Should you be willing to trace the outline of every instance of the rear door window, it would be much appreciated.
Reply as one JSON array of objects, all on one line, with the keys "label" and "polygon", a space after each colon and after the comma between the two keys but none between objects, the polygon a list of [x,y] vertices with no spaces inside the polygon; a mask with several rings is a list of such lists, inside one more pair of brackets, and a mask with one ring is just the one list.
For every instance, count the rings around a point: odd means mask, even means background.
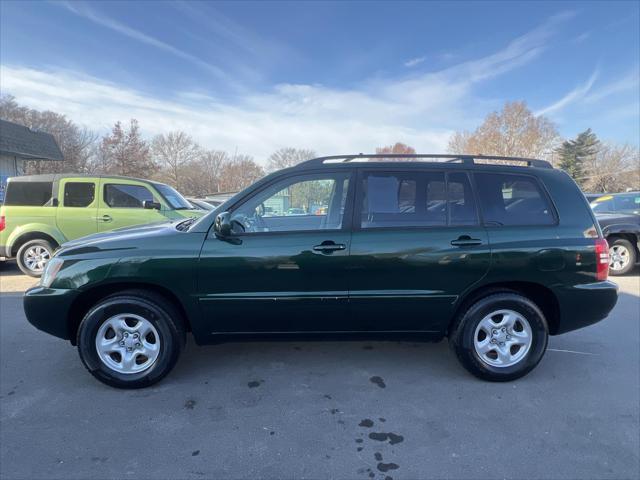
[{"label": "rear door window", "polygon": [[4,201],[4,205],[11,206],[51,206],[52,200],[53,182],[9,182],[7,188]]},{"label": "rear door window", "polygon": [[535,178],[524,175],[510,174],[476,173],[475,177],[479,199],[485,223],[488,224],[509,226],[514,225],[551,225],[555,223],[555,217],[549,201]]},{"label": "rear door window", "polygon": [[104,189],[104,200],[107,205],[112,208],[143,208],[143,201],[154,201],[154,197],[150,190],[141,185],[117,184],[105,184]]},{"label": "rear door window", "polygon": [[468,176],[463,172],[452,173],[415,171],[405,172],[375,172],[365,173],[361,186],[361,197],[360,228],[409,227],[424,227],[454,225],[474,225],[478,223],[475,201]]},{"label": "rear door window", "polygon": [[95,198],[95,183],[91,182],[69,182],[64,185],[64,196],[63,205],[66,207],[87,207],[93,203]]}]

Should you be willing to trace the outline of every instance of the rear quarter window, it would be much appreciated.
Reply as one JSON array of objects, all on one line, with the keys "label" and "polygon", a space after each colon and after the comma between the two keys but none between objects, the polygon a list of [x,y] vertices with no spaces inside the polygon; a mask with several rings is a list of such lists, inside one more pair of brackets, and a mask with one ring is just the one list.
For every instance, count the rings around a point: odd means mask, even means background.
[{"label": "rear quarter window", "polygon": [[489,224],[509,226],[514,225],[518,226],[535,225],[553,225],[556,221],[552,208],[547,197],[536,179],[527,175],[482,173],[475,173],[475,180],[482,212],[485,223]]},{"label": "rear quarter window", "polygon": [[9,206],[50,206],[52,200],[53,182],[9,182],[7,188],[4,201],[4,205]]}]

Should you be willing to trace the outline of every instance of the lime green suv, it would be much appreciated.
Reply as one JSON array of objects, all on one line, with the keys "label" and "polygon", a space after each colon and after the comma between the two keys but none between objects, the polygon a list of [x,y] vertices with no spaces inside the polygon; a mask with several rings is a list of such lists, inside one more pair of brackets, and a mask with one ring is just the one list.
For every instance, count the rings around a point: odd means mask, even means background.
[{"label": "lime green suv", "polygon": [[202,216],[203,212],[195,209],[183,196],[170,186],[156,182],[126,177],[110,176],[90,176],[74,174],[20,176],[9,179],[3,204],[0,210],[0,257],[9,258],[16,257],[19,268],[27,275],[39,277],[58,246],[67,241],[88,235],[130,226]]}]

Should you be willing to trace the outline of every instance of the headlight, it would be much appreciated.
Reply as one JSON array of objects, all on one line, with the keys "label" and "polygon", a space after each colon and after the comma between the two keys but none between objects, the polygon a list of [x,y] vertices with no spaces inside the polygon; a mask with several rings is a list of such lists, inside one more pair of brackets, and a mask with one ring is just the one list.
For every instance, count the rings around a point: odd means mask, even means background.
[{"label": "headlight", "polygon": [[47,288],[51,285],[63,264],[64,263],[61,259],[54,257],[47,264],[41,277],[39,284],[41,286]]}]

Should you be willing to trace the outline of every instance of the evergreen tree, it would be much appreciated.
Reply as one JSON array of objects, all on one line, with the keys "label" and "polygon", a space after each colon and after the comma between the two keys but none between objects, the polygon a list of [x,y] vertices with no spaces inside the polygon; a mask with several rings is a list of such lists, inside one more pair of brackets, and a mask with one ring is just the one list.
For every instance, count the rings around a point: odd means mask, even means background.
[{"label": "evergreen tree", "polygon": [[598,152],[600,147],[600,142],[590,128],[581,133],[573,140],[564,141],[561,146],[557,151],[559,158],[559,162],[558,166],[565,171],[580,184],[584,183],[584,178],[585,166],[590,163]]}]

